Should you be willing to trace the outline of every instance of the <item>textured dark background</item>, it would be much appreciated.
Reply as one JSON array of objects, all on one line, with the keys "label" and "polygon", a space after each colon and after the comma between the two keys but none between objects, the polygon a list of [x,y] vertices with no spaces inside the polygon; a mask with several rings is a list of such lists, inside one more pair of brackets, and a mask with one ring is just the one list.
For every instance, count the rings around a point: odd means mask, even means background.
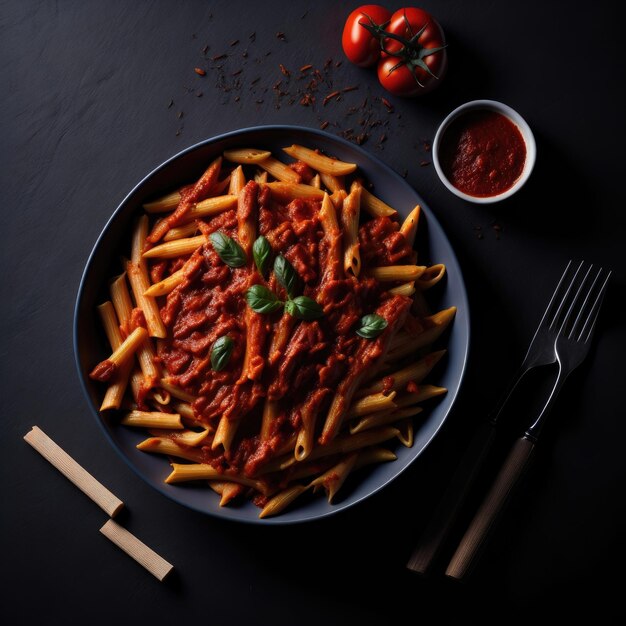
[{"label": "textured dark background", "polygon": [[[615,3],[538,2],[423,1],[444,26],[449,40],[450,72],[439,89],[426,99],[406,101],[389,96],[393,114],[379,101],[384,94],[373,73],[344,63],[339,39],[343,21],[356,2],[65,1],[0,2],[1,244],[0,249],[2,430],[1,595],[10,623],[123,624],[136,620],[176,623],[191,620],[217,624],[401,624],[403,611],[428,623],[509,622],[534,613],[540,602],[551,617],[592,615],[607,624],[625,617],[619,571],[624,559],[626,436],[623,393],[625,325],[618,299],[624,295],[625,196],[624,191],[624,60],[621,23],[612,13]],[[289,123],[317,127],[326,119],[335,134],[356,126],[348,110],[366,98],[375,125],[364,147],[406,176],[440,219],[464,267],[472,313],[472,343],[468,374],[457,407],[428,451],[392,485],[356,508],[322,523],[276,529],[230,524],[189,511],[159,495],[130,470],[103,437],[79,388],[72,347],[73,308],[81,273],[91,248],[112,211],[140,178],[178,150],[224,131],[264,123]],[[614,277],[593,352],[562,394],[528,479],[494,536],[474,577],[461,586],[437,576],[423,580],[404,570],[406,560],[468,437],[495,401],[521,357],[557,277],[570,256],[613,267]],[[469,205],[449,194],[437,179],[426,147],[441,119],[458,104],[476,98],[494,98],[513,106],[529,121],[538,142],[538,161],[531,181],[517,196],[494,208]],[[97,532],[106,516],[21,440],[36,423],[129,505],[124,525],[176,565],[176,575],[161,585]],[[276,98],[272,85],[282,78],[279,62],[294,72],[308,64],[324,68],[328,82],[311,108]],[[543,380],[536,379],[519,401],[518,427],[527,419]],[[320,101],[329,91],[351,85],[360,87],[324,107]],[[193,73],[197,66],[207,69],[205,78]]]}]

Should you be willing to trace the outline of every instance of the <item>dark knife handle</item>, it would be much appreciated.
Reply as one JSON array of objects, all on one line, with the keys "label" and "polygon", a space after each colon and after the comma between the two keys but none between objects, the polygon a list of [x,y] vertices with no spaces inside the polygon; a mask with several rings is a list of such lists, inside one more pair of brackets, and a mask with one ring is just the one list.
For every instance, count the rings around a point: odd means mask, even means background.
[{"label": "dark knife handle", "polygon": [[536,444],[525,436],[517,440],[497,476],[491,488],[477,512],[460,542],[445,572],[446,576],[460,580],[470,572],[500,514],[509,500],[513,491],[528,467]]},{"label": "dark knife handle", "polygon": [[464,504],[478,473],[482,466],[495,439],[495,426],[490,422],[486,422],[478,430],[472,439],[457,468],[446,491],[419,540],[407,564],[407,568],[418,573],[425,574],[442,546],[446,540]]}]

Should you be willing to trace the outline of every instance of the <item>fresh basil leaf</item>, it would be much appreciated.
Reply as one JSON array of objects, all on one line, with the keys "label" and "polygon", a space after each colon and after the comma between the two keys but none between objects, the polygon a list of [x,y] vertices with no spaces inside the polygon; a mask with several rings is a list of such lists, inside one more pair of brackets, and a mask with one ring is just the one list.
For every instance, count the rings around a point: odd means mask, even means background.
[{"label": "fresh basil leaf", "polygon": [[264,276],[266,271],[268,262],[272,251],[269,241],[263,236],[259,236],[255,241],[252,248],[254,260],[259,273]]},{"label": "fresh basil leaf", "polygon": [[230,267],[240,267],[246,264],[247,259],[244,251],[237,242],[220,231],[216,231],[209,236],[214,249],[224,263]]},{"label": "fresh basil leaf", "polygon": [[298,289],[299,283],[299,277],[296,271],[289,261],[282,255],[278,255],[274,262],[274,272],[279,283],[284,287],[288,294],[289,298],[293,298]]},{"label": "fresh basil leaf", "polygon": [[376,314],[369,314],[362,317],[360,321],[361,325],[356,331],[357,334],[362,337],[368,339],[372,339],[381,334],[388,324],[384,318]]},{"label": "fresh basil leaf", "polygon": [[283,304],[274,293],[262,285],[256,284],[249,288],[246,292],[246,301],[253,311],[263,314],[268,314],[277,311]]},{"label": "fresh basil leaf", "polygon": [[225,335],[220,337],[214,342],[210,357],[212,369],[215,371],[221,371],[227,364],[230,359],[232,351],[234,347],[234,341],[228,336]]},{"label": "fresh basil leaf", "polygon": [[289,314],[296,318],[306,320],[311,320],[319,318],[323,316],[323,309],[317,302],[306,296],[299,296],[291,300],[288,300],[285,304],[285,311]]}]

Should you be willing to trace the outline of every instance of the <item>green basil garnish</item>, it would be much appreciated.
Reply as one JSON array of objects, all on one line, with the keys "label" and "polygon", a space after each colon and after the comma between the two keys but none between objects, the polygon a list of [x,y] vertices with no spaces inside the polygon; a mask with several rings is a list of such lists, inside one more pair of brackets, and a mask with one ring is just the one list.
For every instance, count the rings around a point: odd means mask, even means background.
[{"label": "green basil garnish", "polygon": [[220,337],[214,342],[210,357],[212,369],[215,371],[221,371],[227,364],[230,359],[231,354],[234,347],[234,341],[228,336],[225,335]]},{"label": "green basil garnish", "polygon": [[230,267],[236,268],[245,265],[247,260],[244,251],[237,242],[220,231],[216,231],[209,236],[214,249],[224,263]]},{"label": "green basil garnish", "polygon": [[272,313],[278,310],[283,304],[274,293],[262,285],[256,284],[249,288],[246,292],[246,301],[253,311],[264,314]]},{"label": "green basil garnish", "polygon": [[376,314],[369,314],[362,317],[360,321],[361,325],[356,331],[357,334],[362,337],[368,339],[372,339],[381,334],[388,324],[384,318]]},{"label": "green basil garnish", "polygon": [[317,302],[306,296],[300,296],[289,300],[285,304],[285,311],[289,314],[296,318],[306,320],[311,320],[319,318],[323,316],[323,309]]},{"label": "green basil garnish", "polygon": [[299,277],[296,271],[288,260],[283,255],[278,255],[274,262],[274,272],[279,283],[284,287],[288,294],[289,298],[293,298],[297,290],[299,282]]},{"label": "green basil garnish", "polygon": [[266,271],[268,262],[272,251],[271,247],[267,239],[263,236],[259,236],[255,241],[252,248],[254,260],[259,273],[264,276]]}]

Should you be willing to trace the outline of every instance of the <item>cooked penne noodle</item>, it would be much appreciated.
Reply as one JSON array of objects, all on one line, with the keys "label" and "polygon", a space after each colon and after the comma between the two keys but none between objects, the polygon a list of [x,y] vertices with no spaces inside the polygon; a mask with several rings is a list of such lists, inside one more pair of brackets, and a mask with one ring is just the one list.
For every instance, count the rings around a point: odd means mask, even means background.
[{"label": "cooked penne noodle", "polygon": [[277,494],[266,503],[259,515],[259,518],[263,518],[279,514],[284,510],[300,495],[305,492],[308,488],[307,486],[299,485],[294,485]]},{"label": "cooked penne noodle", "polygon": [[397,455],[392,451],[386,448],[372,446],[364,449],[359,452],[353,471],[368,465],[394,461],[397,459]]},{"label": "cooked penne noodle", "polygon": [[191,254],[206,242],[206,237],[202,235],[194,237],[170,241],[160,244],[143,253],[144,258],[174,258]]},{"label": "cooked penne noodle", "polygon": [[322,190],[310,185],[298,183],[282,182],[269,182],[267,185],[273,196],[281,200],[286,201],[299,198],[306,199],[321,199],[324,193]]},{"label": "cooked penne noodle", "polygon": [[310,482],[309,486],[316,492],[318,488],[322,488],[326,491],[328,502],[332,503],[334,497],[343,484],[355,465],[358,455],[356,452],[351,454],[334,466],[319,476],[314,480]]},{"label": "cooked penne noodle", "polygon": [[412,406],[414,407],[402,409],[365,416],[355,422],[350,424],[349,433],[353,434],[373,428],[395,423],[404,418],[415,416],[423,411],[422,407]]},{"label": "cooked penne noodle", "polygon": [[393,266],[387,266],[370,268],[369,272],[370,276],[382,282],[397,281],[401,281],[403,282],[416,280],[421,276],[426,269],[426,266],[410,265],[397,265]]},{"label": "cooked penne noodle", "polygon": [[111,300],[115,310],[120,326],[127,335],[130,331],[129,327],[133,306],[126,280],[126,272],[116,277],[111,283],[109,289]]},{"label": "cooked penne noodle", "polygon": [[258,162],[258,166],[262,168],[279,181],[295,184],[301,183],[301,176],[287,165],[273,157],[270,156]]},{"label": "cooked penne noodle", "polygon": [[260,433],[260,437],[261,441],[265,441],[269,439],[272,425],[277,415],[278,403],[279,402],[266,398],[264,403],[262,417],[262,423]]},{"label": "cooked penne noodle", "polygon": [[166,390],[174,397],[189,403],[192,404],[197,398],[191,394],[188,393],[179,387],[173,384],[166,378],[162,378],[159,382],[160,386]]},{"label": "cooked penne noodle", "polygon": [[271,156],[271,152],[252,148],[242,148],[240,149],[228,150],[223,153],[224,158],[234,163],[243,164],[259,163]]},{"label": "cooked penne noodle", "polygon": [[416,291],[415,286],[415,281],[410,281],[403,284],[388,290],[390,293],[408,296],[412,296]]},{"label": "cooked penne noodle", "polygon": [[345,179],[341,176],[336,176],[329,174],[320,172],[319,176],[322,184],[332,193],[346,190],[345,185]]},{"label": "cooked penne noodle", "polygon": [[165,406],[169,404],[171,400],[171,395],[166,391],[162,389],[152,389],[152,396],[155,402],[161,406]]},{"label": "cooked penne noodle", "polygon": [[401,226],[400,231],[405,237],[408,243],[411,247],[414,245],[421,209],[420,205],[416,205],[414,209],[409,214]]},{"label": "cooked penne noodle", "polygon": [[141,344],[146,340],[148,335],[146,330],[142,327],[138,327],[129,335],[124,340],[112,353],[108,358],[98,364],[90,373],[90,377],[96,380],[107,382],[116,375],[123,366],[127,363],[132,362],[135,353]]},{"label": "cooked penne noodle", "polygon": [[240,164],[231,174],[231,175],[228,193],[236,198],[245,186],[246,182],[245,177],[242,166]]},{"label": "cooked penne noodle", "polygon": [[233,475],[218,471],[210,465],[201,463],[197,464],[183,464],[171,463],[172,471],[164,481],[169,484],[197,480],[217,480],[221,481],[226,480],[238,483],[255,489],[261,493],[267,495],[269,491],[267,484],[260,480],[251,479],[240,475]]},{"label": "cooked penne noodle", "polygon": [[409,448],[413,446],[414,440],[414,428],[413,423],[411,419],[406,419],[398,425],[398,439],[402,445]]},{"label": "cooked penne noodle", "polygon": [[217,493],[221,496],[219,504],[220,507],[226,506],[229,502],[244,492],[244,485],[231,482],[213,480],[209,482],[209,486]]},{"label": "cooked penne noodle", "polygon": [[361,266],[360,247],[358,233],[360,209],[360,200],[362,187],[359,185],[355,185],[347,196],[343,202],[343,207],[341,215],[341,219],[343,227],[344,259],[344,270],[347,275],[351,274],[358,278]]},{"label": "cooked penne noodle", "polygon": [[336,176],[340,176],[352,173],[356,170],[357,165],[353,163],[348,163],[329,157],[310,149],[294,143],[292,146],[283,148],[282,150],[297,160],[302,161],[318,172]]},{"label": "cooked penne noodle", "polygon": [[259,170],[255,173],[254,178],[255,182],[259,183],[260,184],[266,184],[268,181],[268,175],[267,171],[259,171]]},{"label": "cooked penne noodle", "polygon": [[415,335],[411,335],[405,332],[400,332],[393,338],[389,349],[388,356],[388,360],[397,360],[431,344],[438,339],[448,326],[454,317],[456,310],[455,306],[442,310],[431,316],[423,318],[429,325],[420,333]]},{"label": "cooked penne noodle", "polygon": [[239,420],[235,419],[230,419],[223,414],[218,424],[211,446],[213,450],[221,446],[222,446],[225,452],[229,452],[239,425]]},{"label": "cooked penne noodle", "polygon": [[180,414],[182,422],[188,427],[200,426],[204,427],[196,418],[192,407],[189,403],[180,401],[181,402],[171,402],[171,409],[176,413]]},{"label": "cooked penne noodle", "polygon": [[182,268],[162,280],[152,285],[144,292],[144,296],[153,297],[166,295],[172,291],[175,287],[184,281],[185,277],[183,268]]},{"label": "cooked penne noodle", "polygon": [[143,208],[149,213],[157,213],[166,212],[175,209],[180,201],[181,197],[180,191],[175,191],[148,203],[143,203]]},{"label": "cooked penne noodle", "polygon": [[188,238],[195,235],[198,230],[197,224],[195,222],[191,222],[182,226],[172,228],[167,232],[163,238],[163,241],[166,242],[175,240],[179,239]]},{"label": "cooked penne noodle", "polygon": [[445,354],[447,350],[441,350],[430,353],[420,360],[392,373],[385,377],[393,379],[391,387],[386,386],[384,379],[378,381],[366,388],[357,392],[359,397],[383,391],[383,389],[397,391],[403,388],[407,383],[412,382],[419,384]]},{"label": "cooked penne noodle", "polygon": [[146,243],[146,239],[148,232],[148,215],[142,215],[138,220],[133,230],[133,233],[131,247],[131,262],[139,266],[143,272],[147,273],[147,264],[145,259],[142,255]]},{"label": "cooked penne noodle", "polygon": [[172,441],[177,444],[182,444],[185,446],[196,447],[203,443],[211,431],[208,427],[200,431],[196,431],[187,429],[183,430],[175,429],[176,430],[168,429],[153,428],[148,430],[153,437],[159,437],[171,440]]},{"label": "cooked penne noodle", "polygon": [[167,334],[164,324],[161,318],[159,310],[154,298],[144,295],[149,287],[148,275],[138,266],[130,261],[126,263],[126,272],[132,289],[136,304],[143,312],[150,337],[166,338]]},{"label": "cooked penne noodle", "polygon": [[426,384],[418,386],[418,391],[411,393],[407,393],[397,397],[395,402],[398,408],[406,407],[429,399],[447,393],[447,388]]},{"label": "cooked penne noodle", "polygon": [[318,173],[311,179],[310,184],[312,186],[319,189],[321,188],[321,183],[320,174]]},{"label": "cooked penne noodle", "polygon": [[181,220],[181,224],[204,218],[218,214],[235,207],[237,203],[237,194],[234,195],[229,192],[229,194],[218,196],[208,198],[197,203],[189,209],[185,215]]},{"label": "cooked penne noodle", "polygon": [[257,203],[258,185],[251,181],[250,185],[243,188],[238,196],[236,213],[237,217],[237,232],[239,243],[248,257],[251,257],[252,246],[257,236],[258,207]]},{"label": "cooked penne noodle", "polygon": [[184,427],[181,421],[180,415],[175,414],[147,411],[133,410],[123,417],[121,421],[122,425],[151,428],[174,429],[183,429]]},{"label": "cooked penne noodle", "polygon": [[375,217],[393,216],[397,214],[396,210],[385,203],[366,189],[363,187],[361,201],[361,208],[366,212],[372,216]]},{"label": "cooked penne noodle", "polygon": [[136,447],[144,452],[159,454],[176,457],[197,463],[202,463],[203,459],[201,449],[178,445],[175,441],[164,437],[151,437],[139,443]]},{"label": "cooked penne noodle", "polygon": [[393,410],[396,406],[395,399],[397,392],[393,391],[387,394],[381,393],[377,393],[369,395],[354,401],[346,417],[350,418],[362,416],[381,411]]},{"label": "cooked penne noodle", "polygon": [[444,264],[434,264],[436,265],[429,266],[417,281],[417,286],[422,290],[430,288],[440,281],[445,274],[446,268]]},{"label": "cooked penne noodle", "polygon": [[[128,361],[130,362],[120,370],[108,387],[99,410],[119,409],[127,386],[132,366],[132,361]],[[118,320],[112,302],[108,301],[97,307],[108,340],[112,350],[117,349],[123,342]]]}]

